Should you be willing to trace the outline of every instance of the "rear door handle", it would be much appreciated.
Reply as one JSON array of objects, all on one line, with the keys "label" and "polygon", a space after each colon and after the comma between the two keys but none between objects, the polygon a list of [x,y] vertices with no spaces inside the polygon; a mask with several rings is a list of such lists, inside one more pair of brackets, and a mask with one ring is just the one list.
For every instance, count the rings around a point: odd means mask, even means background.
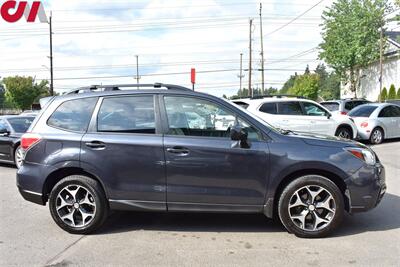
[{"label": "rear door handle", "polygon": [[182,156],[185,156],[189,154],[189,149],[182,147],[174,147],[172,148],[168,148],[165,150],[169,153]]},{"label": "rear door handle", "polygon": [[106,147],[106,146],[103,142],[97,141],[93,141],[85,143],[86,146],[93,149],[102,149]]}]

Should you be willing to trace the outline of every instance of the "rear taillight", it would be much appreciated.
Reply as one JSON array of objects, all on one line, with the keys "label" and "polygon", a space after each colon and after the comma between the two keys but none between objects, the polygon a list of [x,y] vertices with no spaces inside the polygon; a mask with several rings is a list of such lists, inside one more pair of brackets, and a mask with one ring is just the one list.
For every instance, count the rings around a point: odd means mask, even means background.
[{"label": "rear taillight", "polygon": [[40,142],[41,138],[41,136],[37,134],[31,133],[25,133],[21,138],[21,145],[22,149],[26,151],[27,150],[29,149],[39,142]]},{"label": "rear taillight", "polygon": [[347,112],[342,112],[344,111],[340,112],[341,115],[347,115]]},{"label": "rear taillight", "polygon": [[363,128],[367,128],[369,126],[368,122],[364,122],[362,123],[361,124],[362,129]]}]

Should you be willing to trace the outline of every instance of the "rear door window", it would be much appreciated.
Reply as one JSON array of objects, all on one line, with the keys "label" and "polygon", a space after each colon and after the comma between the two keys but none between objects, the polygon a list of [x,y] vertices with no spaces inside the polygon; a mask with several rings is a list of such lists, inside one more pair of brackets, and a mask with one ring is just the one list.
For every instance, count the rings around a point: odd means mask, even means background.
[{"label": "rear door window", "polygon": [[352,110],[354,107],[354,102],[350,101],[348,102],[346,102],[345,105],[345,109],[348,110]]},{"label": "rear door window", "polygon": [[303,115],[302,107],[301,106],[299,102],[294,101],[292,102],[282,102],[278,103],[278,114],[281,115]]},{"label": "rear door window", "polygon": [[64,130],[79,132],[86,132],[95,106],[97,102],[97,98],[84,98],[80,99],[72,100],[62,103],[50,117],[47,123],[50,126]]},{"label": "rear door window", "polygon": [[276,103],[265,103],[260,107],[259,111],[264,113],[273,114],[277,114],[277,107]]},{"label": "rear door window", "polygon": [[154,102],[154,97],[152,96],[145,96],[113,97],[104,99],[99,111],[97,121],[97,126],[98,132],[132,133],[143,134],[156,134],[156,126]]}]

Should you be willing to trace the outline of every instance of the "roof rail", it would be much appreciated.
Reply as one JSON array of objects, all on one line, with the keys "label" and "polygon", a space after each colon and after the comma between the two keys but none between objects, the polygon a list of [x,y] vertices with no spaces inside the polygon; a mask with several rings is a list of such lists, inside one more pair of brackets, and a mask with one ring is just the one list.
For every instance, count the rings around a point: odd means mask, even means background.
[{"label": "roof rail", "polygon": [[302,96],[292,95],[284,94],[280,94],[278,95],[262,95],[254,96],[250,99],[255,99],[272,98],[283,98],[288,97],[286,98],[291,98],[306,99],[306,98]]},{"label": "roof rail", "polygon": [[153,88],[157,89],[161,88],[165,88],[168,90],[187,90],[191,91],[191,89],[181,86],[168,84],[156,83],[154,84],[131,84],[109,85],[93,85],[91,86],[78,88],[67,93],[65,94],[75,94],[92,92],[97,91],[118,91],[122,88],[136,87],[137,89],[145,87],[148,88]]}]

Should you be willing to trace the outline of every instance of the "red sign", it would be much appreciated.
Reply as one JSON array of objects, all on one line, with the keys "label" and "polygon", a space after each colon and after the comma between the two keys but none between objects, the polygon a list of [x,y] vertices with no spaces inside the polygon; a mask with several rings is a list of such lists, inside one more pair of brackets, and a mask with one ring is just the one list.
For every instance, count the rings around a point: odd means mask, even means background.
[{"label": "red sign", "polygon": [[32,2],[32,8],[27,1],[13,1],[9,0],[4,2],[1,6],[0,11],[1,16],[5,21],[10,23],[14,23],[20,20],[24,15],[27,22],[31,23],[36,21],[37,16],[41,23],[47,23],[47,17],[43,5],[40,1],[36,1]]},{"label": "red sign", "polygon": [[197,69],[193,68],[191,70],[191,83],[194,84],[196,83],[196,70]]}]

